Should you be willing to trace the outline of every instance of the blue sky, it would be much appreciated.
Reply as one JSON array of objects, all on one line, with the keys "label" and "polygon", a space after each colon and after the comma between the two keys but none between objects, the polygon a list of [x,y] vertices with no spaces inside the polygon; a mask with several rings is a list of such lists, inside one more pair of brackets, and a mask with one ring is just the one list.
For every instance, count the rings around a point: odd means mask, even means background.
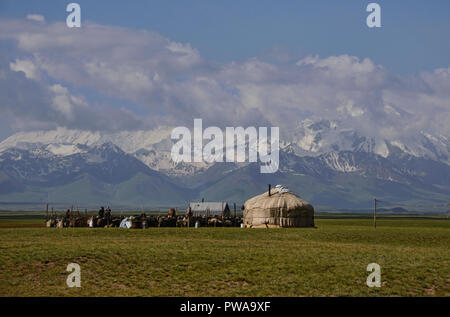
[{"label": "blue sky", "polygon": [[[382,8],[382,29],[370,29],[365,25],[366,13],[365,8],[370,1],[353,0],[343,1],[307,1],[229,0],[225,1],[203,0],[175,1],[155,1],[79,0],[82,10],[82,18],[101,24],[122,26],[156,31],[171,40],[184,43],[188,42],[199,51],[203,57],[219,62],[240,61],[256,56],[270,58],[274,52],[283,53],[287,59],[295,60],[305,56],[318,54],[321,58],[333,55],[348,54],[362,58],[367,57],[397,74],[411,74],[448,66],[450,58],[450,1],[438,0],[378,1]],[[67,15],[64,7],[71,1],[51,0],[42,1],[0,0],[0,17],[13,18],[22,18],[30,13],[41,14],[50,22],[64,21]]]}]

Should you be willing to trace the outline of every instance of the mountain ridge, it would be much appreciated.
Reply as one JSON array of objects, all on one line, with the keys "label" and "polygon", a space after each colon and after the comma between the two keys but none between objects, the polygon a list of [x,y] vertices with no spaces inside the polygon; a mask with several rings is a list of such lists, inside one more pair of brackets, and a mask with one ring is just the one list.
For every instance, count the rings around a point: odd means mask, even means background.
[{"label": "mountain ridge", "polygon": [[[201,199],[234,201],[242,203],[251,196],[265,190],[268,183],[280,183],[290,186],[294,191],[315,204],[346,208],[360,208],[374,197],[399,202],[416,202],[443,203],[450,200],[450,167],[447,163],[448,158],[447,145],[438,148],[434,145],[447,139],[438,137],[431,145],[419,138],[420,145],[401,146],[393,141],[383,141],[386,148],[382,151],[375,151],[377,145],[374,139],[361,136],[355,131],[339,128],[336,122],[322,120],[317,122],[304,122],[296,137],[288,136],[280,142],[280,170],[274,174],[261,175],[255,171],[255,164],[243,163],[175,163],[170,160],[170,150],[173,142],[170,138],[170,129],[165,127],[146,132],[138,131],[115,134],[86,132],[62,129],[46,132],[22,132],[7,139],[0,143],[0,202],[28,200],[46,201],[48,195],[71,200],[104,201],[127,204],[185,204],[190,200]],[[417,150],[425,146],[430,150],[429,154]],[[427,140],[434,138],[428,135]]]}]

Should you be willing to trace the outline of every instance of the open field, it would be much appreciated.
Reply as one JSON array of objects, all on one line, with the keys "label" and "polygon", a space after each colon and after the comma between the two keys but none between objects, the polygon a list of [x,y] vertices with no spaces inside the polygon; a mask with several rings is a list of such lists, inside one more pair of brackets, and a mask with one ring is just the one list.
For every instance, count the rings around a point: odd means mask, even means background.
[{"label": "open field", "polygon": [[[145,230],[72,228],[56,229],[42,228],[42,219],[0,219],[0,296],[450,296],[450,221],[443,219],[396,219],[387,217],[378,221],[378,226],[375,230],[370,219],[316,219],[317,229],[300,229],[180,228],[152,228]],[[382,268],[382,288],[370,288],[365,285],[367,264],[377,262]],[[68,288],[65,283],[67,276],[66,267],[71,261],[81,265],[81,288]]]}]

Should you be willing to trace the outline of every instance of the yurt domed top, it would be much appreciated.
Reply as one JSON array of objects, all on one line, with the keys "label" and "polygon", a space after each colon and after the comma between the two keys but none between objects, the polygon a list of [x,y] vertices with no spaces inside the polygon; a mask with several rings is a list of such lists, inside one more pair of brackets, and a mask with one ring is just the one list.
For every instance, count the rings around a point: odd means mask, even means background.
[{"label": "yurt domed top", "polygon": [[314,227],[314,209],[312,205],[289,190],[288,188],[278,184],[276,187],[266,192],[250,199],[245,202],[243,215],[245,225],[252,227]]},{"label": "yurt domed top", "polygon": [[292,192],[286,187],[281,185],[278,185],[270,190],[270,197],[268,191],[260,195],[254,197],[246,201],[244,206],[245,210],[258,209],[271,209],[275,208],[294,209],[301,209],[314,210],[313,206],[308,202]]}]

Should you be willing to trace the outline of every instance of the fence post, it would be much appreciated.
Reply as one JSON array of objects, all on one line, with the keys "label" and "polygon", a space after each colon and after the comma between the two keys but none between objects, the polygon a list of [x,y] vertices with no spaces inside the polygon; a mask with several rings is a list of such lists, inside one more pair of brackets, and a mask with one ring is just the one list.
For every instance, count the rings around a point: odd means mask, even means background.
[{"label": "fence post", "polygon": [[378,200],[374,199],[374,228],[376,228],[376,215],[377,201]]}]

